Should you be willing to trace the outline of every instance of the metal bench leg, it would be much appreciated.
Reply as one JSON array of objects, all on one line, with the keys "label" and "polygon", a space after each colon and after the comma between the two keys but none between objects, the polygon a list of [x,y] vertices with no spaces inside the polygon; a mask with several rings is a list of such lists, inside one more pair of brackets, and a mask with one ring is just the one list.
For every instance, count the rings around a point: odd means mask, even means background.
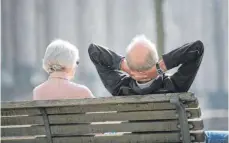
[{"label": "metal bench leg", "polygon": [[170,101],[170,103],[175,104],[177,112],[179,116],[179,120],[181,132],[181,138],[183,143],[191,143],[191,137],[190,135],[188,122],[186,113],[184,105],[179,101],[179,97],[176,95],[172,95]]}]

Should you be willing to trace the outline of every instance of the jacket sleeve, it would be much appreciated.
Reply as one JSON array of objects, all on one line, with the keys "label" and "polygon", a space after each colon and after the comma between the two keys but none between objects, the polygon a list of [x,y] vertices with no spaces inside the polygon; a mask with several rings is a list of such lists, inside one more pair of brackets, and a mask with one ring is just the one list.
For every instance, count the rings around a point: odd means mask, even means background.
[{"label": "jacket sleeve", "polygon": [[89,55],[89,56],[91,60],[95,66],[100,77],[105,87],[111,94],[115,96],[119,95],[120,89],[126,79],[131,78],[124,73],[120,71],[120,64],[123,57],[108,49],[98,45],[94,44],[90,44],[88,51]]},{"label": "jacket sleeve", "polygon": [[196,42],[188,43],[162,56],[165,64],[167,68],[167,70],[169,70],[180,65],[181,65],[177,71],[170,77],[175,87],[177,92],[187,92],[189,89],[194,80],[198,70],[201,63],[204,52],[204,47],[202,42],[200,41],[194,41]]}]

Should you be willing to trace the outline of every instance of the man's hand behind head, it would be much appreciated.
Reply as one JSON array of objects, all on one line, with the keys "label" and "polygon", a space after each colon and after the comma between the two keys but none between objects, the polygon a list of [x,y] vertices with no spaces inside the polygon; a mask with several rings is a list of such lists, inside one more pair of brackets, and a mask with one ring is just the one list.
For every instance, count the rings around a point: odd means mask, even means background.
[{"label": "man's hand behind head", "polygon": [[[140,71],[134,71],[132,70],[128,67],[126,59],[124,58],[121,63],[121,70],[122,70],[127,73],[134,79],[137,81],[141,81],[144,82],[149,81],[157,77],[158,76],[157,71],[156,65],[155,67],[154,65],[151,69],[144,71],[138,72]],[[159,65],[163,72],[164,70],[164,73],[167,69],[163,60],[162,59],[159,63]]]},{"label": "man's hand behind head", "polygon": [[[140,72],[140,73],[142,76],[142,78],[144,74],[145,79],[153,79],[157,77],[158,75],[156,66],[154,66],[150,69],[145,71]],[[163,60],[162,59],[159,63],[159,65],[162,71],[165,72],[167,69]],[[138,79],[142,80],[139,78],[138,78]]]},{"label": "man's hand behind head", "polygon": [[121,62],[120,69],[121,67],[121,70],[129,74],[130,76],[131,72],[131,71],[128,66],[125,58],[123,58]]},{"label": "man's hand behind head", "polygon": [[148,78],[147,75],[141,72],[131,72],[131,75],[130,76],[137,81],[139,81],[146,82],[151,80],[151,78]]},{"label": "man's hand behind head", "polygon": [[151,80],[152,79],[151,74],[152,76],[152,72],[150,70],[148,71],[141,72],[133,71],[128,67],[125,57],[121,62],[121,66],[120,66],[122,71],[123,71],[129,74],[134,80],[142,82],[146,82]]}]

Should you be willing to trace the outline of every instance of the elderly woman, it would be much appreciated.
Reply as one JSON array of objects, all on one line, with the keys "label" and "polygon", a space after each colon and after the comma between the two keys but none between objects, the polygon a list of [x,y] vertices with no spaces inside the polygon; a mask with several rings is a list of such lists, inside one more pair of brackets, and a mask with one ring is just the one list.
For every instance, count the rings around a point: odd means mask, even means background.
[{"label": "elderly woman", "polygon": [[90,90],[85,86],[74,83],[70,81],[74,76],[76,67],[78,66],[79,60],[79,53],[77,48],[69,42],[61,40],[56,40],[51,43],[48,46],[46,50],[43,62],[43,67],[45,71],[49,74],[49,76],[48,80],[43,83],[35,88],[33,91],[33,99],[36,100],[48,100],[63,99],[84,98],[90,98],[94,97]]}]

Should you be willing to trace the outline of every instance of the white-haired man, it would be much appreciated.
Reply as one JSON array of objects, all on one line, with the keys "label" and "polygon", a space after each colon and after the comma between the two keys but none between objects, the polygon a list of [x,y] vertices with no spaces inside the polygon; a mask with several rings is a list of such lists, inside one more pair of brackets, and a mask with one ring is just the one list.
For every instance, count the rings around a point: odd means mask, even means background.
[{"label": "white-haired man", "polygon": [[[190,43],[188,43],[166,54],[162,55],[162,58],[159,62],[159,57],[157,52],[156,47],[153,43],[144,36],[136,36],[127,48],[126,57],[121,56],[110,50],[101,46],[95,44],[91,44],[88,50],[90,58],[94,64],[103,83],[106,88],[112,95],[117,96],[139,94],[143,95],[146,94],[160,93],[175,92],[187,92],[192,84],[201,63],[204,51],[204,47],[202,41],[197,41]],[[177,71],[173,75],[169,76],[163,73],[166,71],[178,66],[181,65]]]}]

